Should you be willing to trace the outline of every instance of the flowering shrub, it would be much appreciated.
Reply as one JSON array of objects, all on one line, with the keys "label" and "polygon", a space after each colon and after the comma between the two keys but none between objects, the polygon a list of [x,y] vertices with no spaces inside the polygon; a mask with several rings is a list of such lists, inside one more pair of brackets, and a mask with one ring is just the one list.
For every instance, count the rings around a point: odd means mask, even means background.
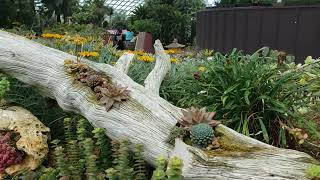
[{"label": "flowering shrub", "polygon": [[74,36],[67,36],[63,39],[66,43],[67,42],[78,45],[83,45],[88,42],[88,39],[84,37],[82,37],[78,35]]},{"label": "flowering shrub", "polygon": [[152,62],[156,59],[152,56],[145,55],[141,56],[138,56],[137,59],[141,61],[148,62]]},{"label": "flowering shrub", "polygon": [[84,51],[85,52],[81,52],[77,53],[81,56],[86,57],[98,57],[99,55],[99,53],[98,52],[94,52]]},{"label": "flowering shrub", "polygon": [[174,49],[169,49],[164,51],[168,54],[178,54],[182,52],[182,50],[181,49],[177,49],[173,48]]},{"label": "flowering shrub", "polygon": [[43,36],[41,37],[45,38],[49,38],[50,40],[50,38],[55,39],[62,39],[64,36],[65,35],[57,34],[46,33],[41,35]]},{"label": "flowering shrub", "polygon": [[172,58],[169,60],[173,63],[176,63],[180,61],[176,58]]}]

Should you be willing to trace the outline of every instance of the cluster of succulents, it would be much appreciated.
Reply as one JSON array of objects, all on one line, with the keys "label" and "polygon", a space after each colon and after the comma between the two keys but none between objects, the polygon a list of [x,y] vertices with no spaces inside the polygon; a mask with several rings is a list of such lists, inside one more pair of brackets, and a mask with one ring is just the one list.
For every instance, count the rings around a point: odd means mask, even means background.
[{"label": "cluster of succulents", "polygon": [[66,68],[66,72],[70,74],[79,73],[86,72],[90,69],[89,68],[86,64],[81,62],[82,61],[76,60],[78,61],[74,61],[70,59],[66,59],[64,62],[64,64]]},{"label": "cluster of succulents", "polygon": [[23,156],[23,154],[16,150],[11,144],[11,140],[10,133],[6,133],[6,134],[2,136],[0,134],[0,174],[3,174],[6,168],[12,165],[22,162]]},{"label": "cluster of succulents", "polygon": [[108,112],[112,107],[118,107],[120,102],[124,101],[128,99],[129,99],[129,90],[127,90],[127,87],[123,87],[117,84],[111,82],[110,78],[100,73],[96,72],[91,69],[85,64],[79,61],[67,60],[66,59],[65,64],[65,65],[67,73],[74,75],[76,81],[78,81],[84,84],[89,87],[94,91],[96,96],[96,99],[102,106],[103,104]]},{"label": "cluster of succulents", "polygon": [[215,136],[214,135],[214,130],[213,128],[217,126],[220,122],[213,119],[215,115],[215,112],[206,112],[206,108],[201,108],[201,109],[193,107],[190,108],[182,111],[184,116],[183,116],[179,122],[180,125],[186,130],[190,133],[190,136],[192,144],[197,147],[202,148],[206,148],[212,141]]},{"label": "cluster of succulents", "polygon": [[183,160],[175,156],[174,157],[170,159],[169,164],[168,162],[165,158],[161,157],[157,159],[157,166],[152,176],[152,180],[181,180],[185,178],[182,176]]}]

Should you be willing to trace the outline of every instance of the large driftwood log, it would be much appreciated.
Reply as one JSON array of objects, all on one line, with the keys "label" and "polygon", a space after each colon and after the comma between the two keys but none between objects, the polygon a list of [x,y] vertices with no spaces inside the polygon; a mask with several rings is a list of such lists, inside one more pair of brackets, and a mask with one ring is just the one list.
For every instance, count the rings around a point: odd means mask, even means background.
[{"label": "large driftwood log", "polygon": [[64,71],[64,59],[76,59],[72,55],[53,49],[15,35],[0,30],[0,70],[38,89],[42,94],[55,99],[64,110],[78,113],[84,116],[95,126],[105,128],[109,137],[116,140],[127,138],[134,144],[143,144],[145,149],[144,156],[145,160],[154,165],[156,159],[160,156],[167,156],[177,155],[184,159],[183,175],[188,179],[297,179],[301,180],[308,179],[305,171],[311,164],[320,164],[307,154],[292,150],[276,148],[238,133],[222,125],[216,127],[216,131],[221,137],[220,142],[222,149],[208,152],[189,146],[178,140],[174,148],[165,142],[171,129],[182,116],[181,109],[169,103],[160,97],[158,93],[161,82],[170,68],[170,59],[164,51],[160,41],[156,41],[155,45],[156,55],[156,67],[145,80],[145,86],[139,85],[126,75],[129,64],[124,59],[132,60],[132,55],[126,54],[115,67],[105,64],[96,63],[84,60],[90,67],[111,77],[112,81],[127,87],[130,91],[130,100],[122,103],[119,109],[115,108],[108,112],[92,99],[92,93],[90,89],[74,82]]}]

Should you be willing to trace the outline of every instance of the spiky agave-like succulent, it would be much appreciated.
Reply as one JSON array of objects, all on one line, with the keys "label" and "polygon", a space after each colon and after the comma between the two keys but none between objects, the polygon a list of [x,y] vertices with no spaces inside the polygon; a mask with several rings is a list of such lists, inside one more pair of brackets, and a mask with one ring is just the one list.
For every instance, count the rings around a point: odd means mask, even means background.
[{"label": "spiky agave-like succulent", "polygon": [[193,144],[194,145],[201,148],[206,148],[208,145],[212,140],[214,136],[214,131],[212,127],[208,124],[204,123],[199,123],[201,124],[194,125],[192,126],[190,134],[191,140]]},{"label": "spiky agave-like succulent", "polygon": [[191,126],[194,125],[202,123],[204,123],[208,124],[213,127],[214,127],[221,123],[213,119],[216,113],[214,112],[206,112],[206,108],[205,107],[200,109],[198,108],[192,107],[182,111],[183,115],[184,115],[179,122],[185,129],[189,131],[191,130]]},{"label": "spiky agave-like succulent", "polygon": [[109,111],[112,107],[113,106],[118,106],[119,104],[119,102],[129,99],[129,90],[127,90],[127,87],[123,87],[117,84],[106,84],[105,87],[97,86],[94,91],[100,94],[100,97],[98,97],[99,102],[101,105],[105,105],[107,111]]}]

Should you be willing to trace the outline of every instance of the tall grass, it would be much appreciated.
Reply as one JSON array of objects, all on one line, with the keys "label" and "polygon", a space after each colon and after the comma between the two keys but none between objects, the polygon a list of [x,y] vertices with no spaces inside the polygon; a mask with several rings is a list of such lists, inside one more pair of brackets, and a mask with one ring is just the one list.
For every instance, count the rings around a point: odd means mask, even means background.
[{"label": "tall grass", "polygon": [[[306,123],[308,120],[295,111],[299,108],[305,107],[311,102],[313,94],[308,94],[309,87],[305,85],[301,85],[299,81],[303,73],[300,71],[284,72],[277,63],[276,59],[268,56],[261,56],[259,51],[252,55],[245,55],[238,51],[234,51],[228,55],[224,55],[217,53],[212,61],[201,61],[186,63],[172,70],[162,87],[162,96],[178,106],[185,107],[196,106],[201,107],[206,106],[209,110],[217,112],[217,118],[221,119],[227,125],[239,132],[277,146],[286,147],[288,138],[284,125],[291,127],[304,124],[313,135],[320,137],[313,124]],[[206,67],[204,72],[197,70],[201,66]]]}]

